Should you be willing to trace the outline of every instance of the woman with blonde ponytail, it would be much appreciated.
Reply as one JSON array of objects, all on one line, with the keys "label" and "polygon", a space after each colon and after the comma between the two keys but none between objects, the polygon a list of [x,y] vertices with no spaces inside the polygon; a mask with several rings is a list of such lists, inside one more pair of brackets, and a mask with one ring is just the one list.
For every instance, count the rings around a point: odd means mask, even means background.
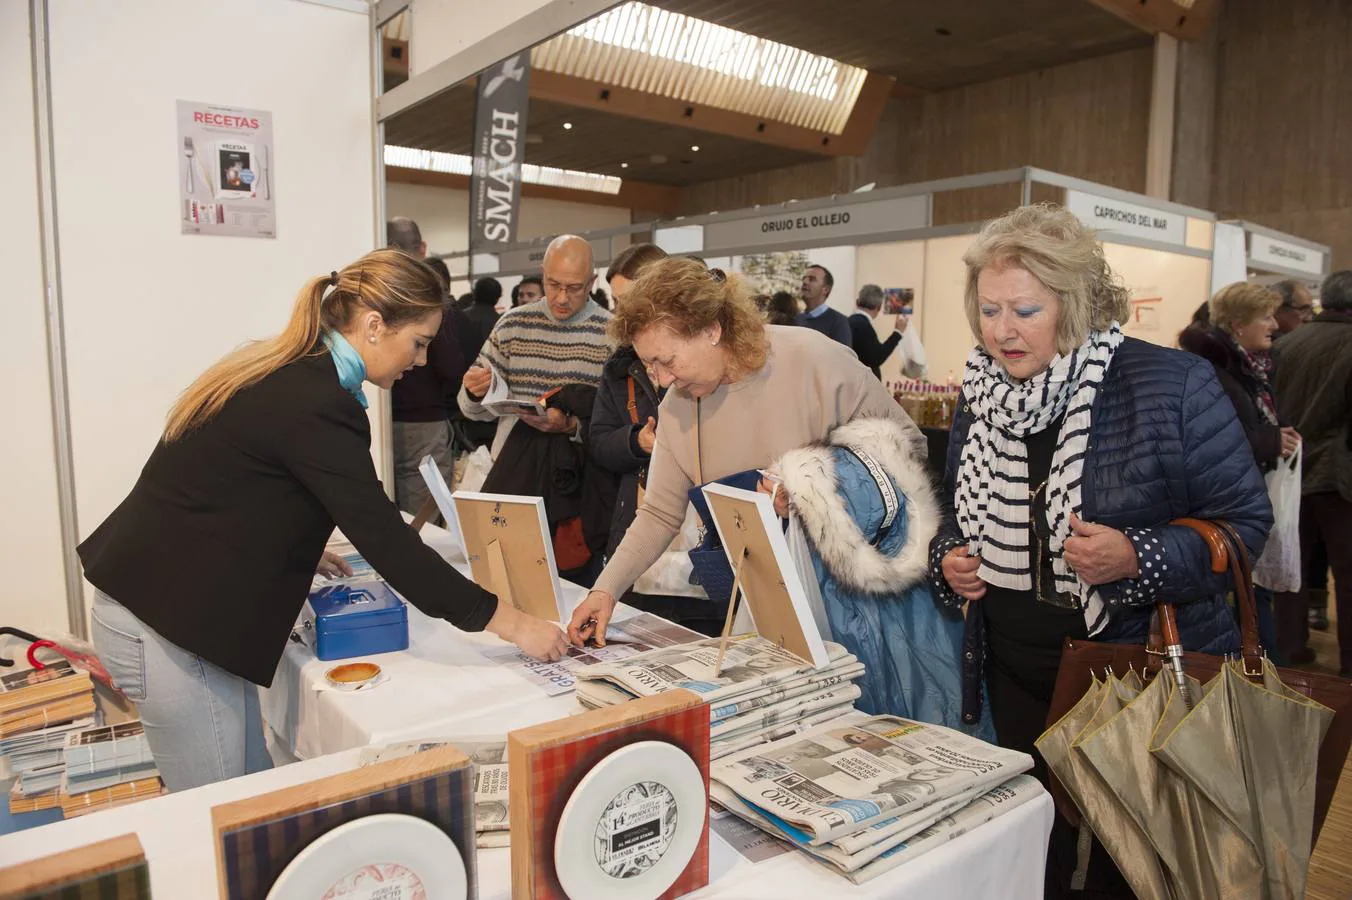
[{"label": "woman with blonde ponytail", "polygon": [[269,767],[256,686],[269,684],[316,570],[335,575],[346,566],[323,550],[335,524],[397,591],[421,610],[468,631],[490,630],[534,656],[556,661],[567,646],[559,627],[519,612],[464,578],[418,538],[388,499],[373,467],[363,381],[387,389],[407,371],[426,362],[426,347],[438,331],[444,307],[443,289],[433,270],[395,249],[373,251],[340,271],[311,279],[298,296],[286,329],[275,338],[246,345],[213,365],[184,392],[169,414],[164,433],[128,497],[79,548],[87,579],[97,588],[91,612],[94,644],[118,687],[137,703],[154,758],[169,790],[182,790]]}]

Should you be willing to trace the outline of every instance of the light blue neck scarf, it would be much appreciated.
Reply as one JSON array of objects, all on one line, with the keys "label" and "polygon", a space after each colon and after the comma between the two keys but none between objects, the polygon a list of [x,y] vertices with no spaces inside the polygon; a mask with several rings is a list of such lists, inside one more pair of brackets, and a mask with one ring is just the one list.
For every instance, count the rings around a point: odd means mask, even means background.
[{"label": "light blue neck scarf", "polygon": [[361,387],[366,376],[366,368],[362,357],[338,331],[329,330],[324,332],[322,339],[334,361],[341,387],[352,393],[364,409],[368,407],[368,401]]}]

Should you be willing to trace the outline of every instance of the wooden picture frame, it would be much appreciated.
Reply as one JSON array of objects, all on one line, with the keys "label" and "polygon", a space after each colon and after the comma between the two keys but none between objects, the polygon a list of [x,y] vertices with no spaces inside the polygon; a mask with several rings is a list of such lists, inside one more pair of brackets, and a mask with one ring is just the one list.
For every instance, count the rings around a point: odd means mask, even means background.
[{"label": "wooden picture frame", "polygon": [[133,834],[126,834],[24,863],[0,869],[0,900],[136,900],[150,900],[151,896],[148,866],[139,839]]},{"label": "wooden picture frame", "polygon": [[452,494],[457,531],[475,583],[523,611],[547,621],[566,622],[570,611],[563,608],[563,592],[554,553],[552,536],[547,522],[543,498],[458,491]]},{"label": "wooden picture frame", "polygon": [[[772,499],[766,494],[714,483],[702,487],[714,525],[733,568],[736,581],[759,634],[815,666],[825,667],[830,664],[829,656],[809,603],[806,591],[791,557],[781,520],[774,510]],[[730,603],[724,640],[730,632],[737,598],[735,594]]]},{"label": "wooden picture frame", "polygon": [[462,854],[471,898],[476,896],[475,842],[473,805],[474,771],[470,759],[452,746],[444,746],[214,807],[211,812],[218,867],[219,897],[223,900],[263,900],[288,864],[318,838],[341,825],[373,815],[392,813],[416,816],[434,825],[448,835]]},{"label": "wooden picture frame", "polygon": [[567,900],[555,869],[555,843],[563,810],[582,779],[600,762],[615,751],[637,742],[658,741],[672,744],[690,756],[703,778],[704,809],[701,832],[693,854],[676,881],[660,897],[671,900],[709,884],[707,797],[709,777],[709,711],[703,699],[692,691],[679,689],[507,733],[507,740],[513,900]]}]

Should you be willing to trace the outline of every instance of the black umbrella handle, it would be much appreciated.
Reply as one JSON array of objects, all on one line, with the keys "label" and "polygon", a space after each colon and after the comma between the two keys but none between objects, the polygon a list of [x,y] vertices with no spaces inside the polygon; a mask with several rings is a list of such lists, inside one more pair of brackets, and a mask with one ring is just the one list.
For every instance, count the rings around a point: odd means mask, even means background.
[{"label": "black umbrella handle", "polygon": [[[13,636],[18,637],[30,644],[34,643],[40,640],[37,636],[17,628],[6,626],[0,626],[0,637],[7,636]],[[14,660],[6,656],[0,656],[0,667],[11,667],[15,664]]]}]

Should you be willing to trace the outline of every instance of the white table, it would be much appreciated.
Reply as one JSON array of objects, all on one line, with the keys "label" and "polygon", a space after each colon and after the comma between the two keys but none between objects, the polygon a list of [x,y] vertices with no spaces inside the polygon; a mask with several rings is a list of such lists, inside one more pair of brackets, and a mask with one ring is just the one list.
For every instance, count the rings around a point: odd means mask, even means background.
[{"label": "white table", "polygon": [[[323,689],[323,672],[332,664],[318,661],[305,646],[289,643],[271,689],[263,692],[262,707],[283,757],[290,753],[304,761],[260,773],[0,838],[0,867],[130,832],[138,833],[150,863],[152,888],[156,897],[214,897],[216,861],[209,814],[212,806],[356,768],[359,748],[378,742],[426,737],[484,737],[568,715],[578,710],[571,694],[551,698],[519,674],[485,659],[478,650],[505,644],[491,635],[467,634],[410,608],[410,649],[375,657],[391,680],[366,692],[347,693]],[[714,833],[710,838],[711,885],[690,897],[741,900],[832,897],[998,900],[1042,898],[1046,847],[1054,812],[1050,796],[1044,795],[965,835],[858,888],[800,853],[789,853],[752,865]],[[481,899],[510,898],[510,850],[478,850]],[[422,537],[466,573],[460,551],[447,531],[426,526]],[[565,582],[563,586],[569,607],[583,599],[583,589]],[[616,617],[634,612],[622,607]]]},{"label": "white table", "polygon": [[[729,900],[780,900],[845,896],[905,900],[960,898],[964,900],[1034,900],[1043,896],[1043,867],[1053,812],[1050,797],[1046,794],[858,888],[799,853],[788,853],[754,865],[739,857],[718,835],[711,835],[710,851],[711,885],[689,897]],[[126,833],[137,833],[149,861],[153,896],[167,898],[208,898],[216,895],[216,857],[209,812],[213,806],[356,768],[359,751],[351,750],[6,836],[0,839],[0,866],[9,866]],[[510,899],[510,849],[478,850],[480,900]]]}]

